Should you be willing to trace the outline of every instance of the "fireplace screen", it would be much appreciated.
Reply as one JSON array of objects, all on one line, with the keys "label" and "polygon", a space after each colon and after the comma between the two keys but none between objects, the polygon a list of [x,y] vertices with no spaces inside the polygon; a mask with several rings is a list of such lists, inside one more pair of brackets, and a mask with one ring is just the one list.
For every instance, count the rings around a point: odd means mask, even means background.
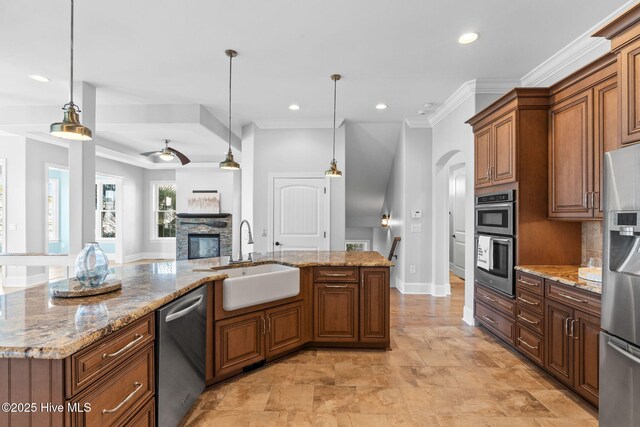
[{"label": "fireplace screen", "polygon": [[188,259],[195,259],[216,257],[220,256],[220,234],[188,234]]}]

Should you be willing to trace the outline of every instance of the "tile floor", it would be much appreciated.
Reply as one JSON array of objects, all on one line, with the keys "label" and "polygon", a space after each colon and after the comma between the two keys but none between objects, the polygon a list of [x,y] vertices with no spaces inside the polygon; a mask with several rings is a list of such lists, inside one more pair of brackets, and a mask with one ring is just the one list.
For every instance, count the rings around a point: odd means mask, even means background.
[{"label": "tile floor", "polygon": [[392,289],[391,302],[392,351],[306,350],[220,385],[212,387],[203,393],[183,422],[182,427],[207,426],[457,426],[564,426],[570,427],[597,426],[597,411],[518,354],[499,342],[484,330],[466,325],[461,320],[464,297],[464,282],[452,276],[452,297],[444,298],[401,294]]}]

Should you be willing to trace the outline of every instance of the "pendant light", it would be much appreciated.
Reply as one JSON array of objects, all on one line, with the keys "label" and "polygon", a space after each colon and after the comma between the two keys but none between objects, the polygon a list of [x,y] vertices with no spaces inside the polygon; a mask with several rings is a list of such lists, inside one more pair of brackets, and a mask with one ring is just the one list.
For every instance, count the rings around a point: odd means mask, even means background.
[{"label": "pendant light", "polygon": [[338,74],[334,74],[330,76],[334,83],[333,110],[333,158],[330,164],[330,169],[325,172],[325,176],[332,177],[342,177],[342,172],[337,168],[337,162],[335,156],[335,145],[336,123],[336,100],[337,82],[342,77]]},{"label": "pendant light", "polygon": [[220,169],[233,170],[239,170],[240,166],[234,159],[231,147],[231,138],[232,134],[231,127],[231,100],[232,67],[232,59],[237,56],[237,52],[234,50],[226,50],[225,53],[229,58],[229,106],[228,141],[228,151],[225,160],[219,164]]},{"label": "pendant light", "polygon": [[63,122],[58,122],[50,125],[50,134],[57,137],[74,140],[88,141],[92,139],[92,131],[87,127],[83,126],[80,122],[78,113],[81,111],[73,100],[73,81],[74,39],[74,0],[71,0],[71,17],[70,48],[70,102],[63,106],[64,114]]}]

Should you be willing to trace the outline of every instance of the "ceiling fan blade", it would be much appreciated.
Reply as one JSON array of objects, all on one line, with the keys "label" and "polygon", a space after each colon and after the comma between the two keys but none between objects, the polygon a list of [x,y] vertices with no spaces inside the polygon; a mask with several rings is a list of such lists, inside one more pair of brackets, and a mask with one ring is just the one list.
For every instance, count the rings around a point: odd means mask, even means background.
[{"label": "ceiling fan blade", "polygon": [[152,151],[150,152],[140,153],[140,155],[147,156],[158,155],[161,153],[158,151]]},{"label": "ceiling fan blade", "polygon": [[173,149],[174,148],[168,147],[169,151],[170,151],[176,155],[182,164],[183,165],[190,163],[190,159],[183,154],[177,150]]}]

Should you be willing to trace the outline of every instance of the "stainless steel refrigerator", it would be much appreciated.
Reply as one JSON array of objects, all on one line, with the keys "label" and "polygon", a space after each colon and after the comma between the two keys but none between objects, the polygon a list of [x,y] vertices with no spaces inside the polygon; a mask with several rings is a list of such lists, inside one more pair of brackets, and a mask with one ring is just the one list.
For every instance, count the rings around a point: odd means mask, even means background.
[{"label": "stainless steel refrigerator", "polygon": [[605,177],[604,202],[605,210],[604,223],[602,317],[602,330],[600,341],[600,425],[604,427],[640,426],[640,145],[620,149],[606,154],[604,163]]}]

